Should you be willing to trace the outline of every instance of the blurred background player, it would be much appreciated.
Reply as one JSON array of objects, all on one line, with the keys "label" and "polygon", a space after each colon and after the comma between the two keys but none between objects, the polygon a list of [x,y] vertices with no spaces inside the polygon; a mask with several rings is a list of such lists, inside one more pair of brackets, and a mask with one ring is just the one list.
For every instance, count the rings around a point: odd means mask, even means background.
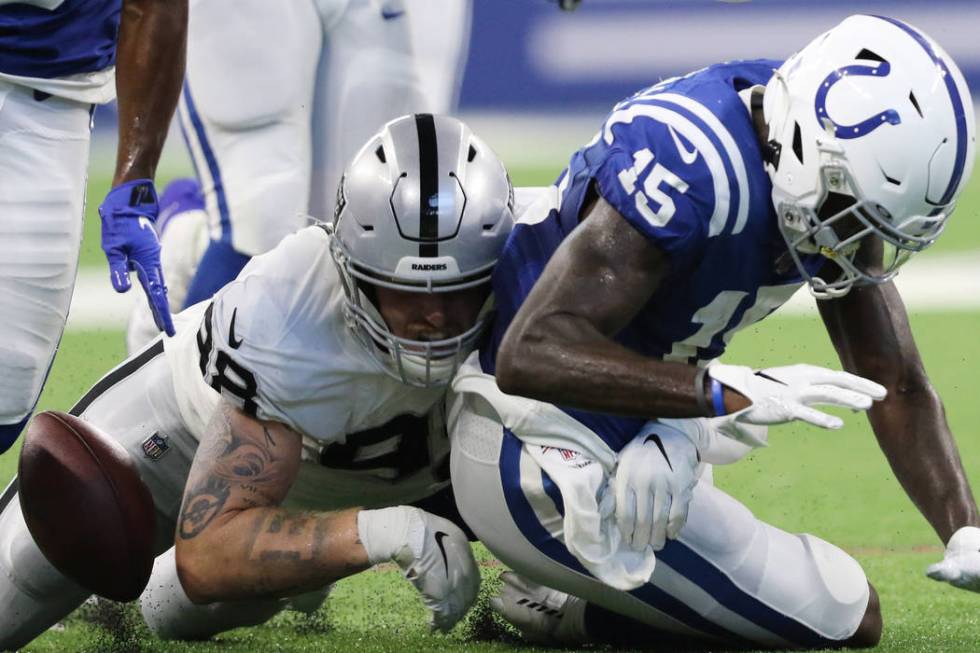
[{"label": "blurred background player", "polygon": [[[618,103],[591,142],[575,153],[549,199],[521,215],[493,276],[498,312],[487,344],[463,366],[453,388],[467,394],[452,436],[452,479],[461,514],[489,550],[532,583],[508,574],[498,608],[537,640],[647,643],[704,638],[738,646],[809,648],[876,645],[883,629],[879,602],[859,563],[845,551],[813,535],[789,533],[756,519],[746,507],[702,477],[702,461],[719,462],[716,443],[688,417],[720,417],[741,444],[765,445],[765,432],[741,431],[798,419],[825,428],[841,428],[844,420],[811,408],[814,403],[867,410],[872,430],[903,488],[947,548],[944,560],[928,570],[931,577],[980,591],[980,517],[938,394],[926,373],[893,279],[906,259],[938,240],[974,167],[976,126],[968,87],[957,65],[935,41],[903,21],[866,15],[850,17],[786,60],[733,61],[663,81]],[[781,307],[805,282],[818,300],[819,313],[847,374],[800,364],[759,370],[719,362],[733,336]],[[586,605],[541,585],[589,599]]]},{"label": "blurred background player", "polygon": [[454,107],[469,34],[470,2],[459,0],[302,0],[275,4],[260,0],[191,0],[187,76],[180,108],[180,120],[202,189],[200,200],[208,214],[209,242],[184,300],[186,306],[200,301],[234,278],[250,257],[270,250],[282,237],[307,224],[309,213],[320,218],[330,217],[342,168],[369,135],[393,117],[414,112],[451,113]]},{"label": "blurred background player", "polygon": [[16,3],[0,0],[0,316],[0,453],[14,443],[38,400],[65,325],[77,269],[86,187],[90,134],[94,107],[118,96],[120,115],[118,156],[111,189],[99,210],[103,220],[103,246],[109,260],[112,285],[120,293],[130,288],[129,272],[134,269],[148,295],[157,327],[173,334],[164,284],[159,267],[159,246],[151,224],[158,213],[153,177],[183,78],[187,13],[186,0],[31,0]]}]

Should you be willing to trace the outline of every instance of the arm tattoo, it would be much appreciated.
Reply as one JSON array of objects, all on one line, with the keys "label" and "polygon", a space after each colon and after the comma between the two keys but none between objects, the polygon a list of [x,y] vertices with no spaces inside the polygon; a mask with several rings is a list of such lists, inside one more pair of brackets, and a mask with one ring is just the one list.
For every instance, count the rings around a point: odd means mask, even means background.
[{"label": "arm tattoo", "polygon": [[267,426],[263,425],[262,427],[266,440],[266,444],[269,446],[275,447],[276,443],[272,436],[270,431]]},{"label": "arm tattoo", "polygon": [[210,476],[205,482],[204,486],[187,493],[184,499],[184,505],[180,518],[178,532],[180,537],[185,540],[193,538],[202,532],[205,528],[223,508],[230,494],[229,484],[225,481]]},{"label": "arm tattoo", "polygon": [[183,539],[190,539],[198,535],[219,515],[234,492],[237,501],[247,508],[278,503],[274,488],[280,481],[283,471],[271,448],[276,444],[268,427],[263,424],[264,440],[255,441],[232,432],[229,416],[222,406],[211,423],[211,440],[207,449],[196,456],[188,482],[178,526],[178,534]]}]

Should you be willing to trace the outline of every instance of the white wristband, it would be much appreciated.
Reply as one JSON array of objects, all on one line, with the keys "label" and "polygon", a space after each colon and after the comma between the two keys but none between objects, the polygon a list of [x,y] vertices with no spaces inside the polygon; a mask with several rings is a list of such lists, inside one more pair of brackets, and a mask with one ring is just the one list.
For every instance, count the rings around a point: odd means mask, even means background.
[{"label": "white wristband", "polygon": [[373,565],[394,560],[407,548],[409,554],[413,557],[420,555],[422,550],[425,531],[425,525],[421,517],[419,509],[405,506],[399,506],[375,510],[361,510],[357,515],[358,536],[367,553],[369,562]]}]

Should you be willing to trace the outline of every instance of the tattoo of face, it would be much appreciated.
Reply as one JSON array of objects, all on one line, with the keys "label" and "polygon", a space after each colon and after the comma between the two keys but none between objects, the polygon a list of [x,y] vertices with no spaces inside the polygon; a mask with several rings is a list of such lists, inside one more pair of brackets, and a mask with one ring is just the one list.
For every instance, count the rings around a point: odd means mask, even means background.
[{"label": "tattoo of face", "polygon": [[186,496],[178,527],[178,533],[181,539],[188,540],[194,538],[202,532],[221,511],[230,494],[229,484],[224,480],[212,476],[207,479],[205,483]]}]

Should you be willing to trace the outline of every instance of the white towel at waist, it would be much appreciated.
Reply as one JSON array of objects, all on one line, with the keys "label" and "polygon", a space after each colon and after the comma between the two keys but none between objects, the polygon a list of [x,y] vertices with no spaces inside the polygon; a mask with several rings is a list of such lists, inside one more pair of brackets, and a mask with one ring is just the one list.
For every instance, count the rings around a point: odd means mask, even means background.
[{"label": "white towel at waist", "polygon": [[588,571],[601,581],[617,589],[630,590],[645,584],[652,575],[656,561],[654,551],[635,552],[627,546],[615,522],[613,492],[607,490],[609,478],[615,467],[617,455],[599,436],[552,404],[506,394],[500,391],[493,376],[483,373],[476,352],[461,367],[453,383],[453,389],[458,395],[451,403],[451,412],[461,411],[467,393],[479,395],[494,409],[502,425],[523,441],[527,452],[551,478],[560,490],[564,506],[563,532],[565,546]]}]

